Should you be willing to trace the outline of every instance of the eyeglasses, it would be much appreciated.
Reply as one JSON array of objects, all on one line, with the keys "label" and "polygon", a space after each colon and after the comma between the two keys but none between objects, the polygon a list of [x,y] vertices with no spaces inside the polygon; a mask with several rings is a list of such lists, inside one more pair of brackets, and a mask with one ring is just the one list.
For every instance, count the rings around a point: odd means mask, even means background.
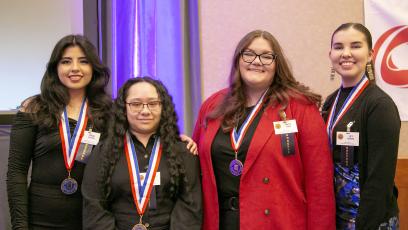
[{"label": "eyeglasses", "polygon": [[142,111],[145,105],[146,105],[150,112],[151,111],[157,111],[161,106],[161,101],[150,101],[146,103],[138,102],[133,102],[127,103],[125,104],[129,105],[130,111],[133,113],[138,113]]},{"label": "eyeglasses", "polygon": [[277,57],[277,55],[275,54],[264,53],[259,55],[252,51],[241,51],[241,56],[243,61],[247,63],[252,63],[258,56],[262,65],[268,65],[272,64]]}]

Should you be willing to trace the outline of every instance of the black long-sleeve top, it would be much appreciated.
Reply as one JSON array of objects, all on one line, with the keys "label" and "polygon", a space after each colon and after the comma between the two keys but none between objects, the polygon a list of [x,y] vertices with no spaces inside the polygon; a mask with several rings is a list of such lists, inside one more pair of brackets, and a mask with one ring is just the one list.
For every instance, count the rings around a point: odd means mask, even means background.
[{"label": "black long-sleeve top", "polygon": [[[355,121],[354,125],[350,128],[352,132],[359,132],[359,146],[355,147],[358,161],[360,176],[360,201],[356,224],[356,229],[377,229],[380,223],[387,222],[389,218],[398,215],[397,192],[394,181],[398,151],[399,136],[401,124],[397,107],[389,96],[374,84],[370,84],[362,93],[333,129],[333,157],[335,161],[339,161],[340,157],[340,146],[335,145],[336,131],[346,131],[346,127],[349,122]],[[338,91],[336,91],[327,98],[322,108],[325,120],[327,120],[327,115],[334,102]]]},{"label": "black long-sleeve top", "polygon": [[[211,156],[215,178],[217,183],[218,196],[222,204],[222,202],[230,197],[239,197],[239,188],[240,180],[241,176],[235,176],[231,174],[229,167],[230,162],[235,158],[235,153],[231,145],[230,132],[224,133],[221,126],[217,132],[217,133],[211,146]],[[245,160],[249,146],[257,126],[263,113],[263,108],[256,116],[253,121],[248,128],[237,154],[237,158],[245,165]],[[241,126],[245,119],[250,113],[254,107],[254,106],[246,108],[244,118],[239,122],[238,130]]]},{"label": "black long-sleeve top", "polygon": [[[51,130],[40,127],[34,124],[28,113],[18,112],[11,130],[9,156],[7,178],[7,188],[11,219],[13,229],[82,229],[82,199],[79,187],[77,192],[71,195],[66,195],[62,193],[60,186],[62,181],[68,176],[64,161],[58,127]],[[71,177],[75,179],[80,186],[82,179],[85,164],[79,162],[75,162],[71,172]],[[75,120],[69,119],[70,129],[72,134],[76,124]],[[32,163],[31,183],[28,186],[28,171],[31,163]]]},{"label": "black long-sleeve top", "polygon": [[[84,229],[100,229],[109,230],[113,229],[126,230],[131,229],[135,224],[139,223],[139,218],[133,198],[130,184],[130,180],[125,153],[121,154],[112,174],[110,185],[111,189],[111,193],[107,201],[105,195],[98,183],[99,169],[102,164],[102,143],[94,149],[91,157],[86,168],[82,188],[82,192],[84,199],[84,214],[83,219]],[[150,203],[143,216],[143,223],[148,225],[150,230],[168,229],[187,230],[201,229],[202,219],[202,203],[201,188],[198,158],[190,153],[186,148],[185,144],[179,142],[176,147],[177,151],[182,157],[187,179],[187,183],[180,183],[181,189],[176,199],[171,199],[168,191],[170,184],[170,179],[167,155],[163,151],[158,171],[160,174],[160,185],[154,185],[154,193],[150,199]],[[154,141],[152,136],[146,148],[132,135],[141,172],[145,172],[150,156]],[[152,205],[154,197],[156,200],[155,205]]]}]

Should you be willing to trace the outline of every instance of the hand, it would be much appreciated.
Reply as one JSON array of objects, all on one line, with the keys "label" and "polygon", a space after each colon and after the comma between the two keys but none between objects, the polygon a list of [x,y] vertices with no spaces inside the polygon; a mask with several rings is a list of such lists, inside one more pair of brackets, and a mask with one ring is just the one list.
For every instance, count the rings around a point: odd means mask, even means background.
[{"label": "hand", "polygon": [[189,137],[183,134],[181,134],[180,137],[183,142],[187,142],[187,147],[190,152],[194,155],[198,155],[198,153],[197,144]]}]

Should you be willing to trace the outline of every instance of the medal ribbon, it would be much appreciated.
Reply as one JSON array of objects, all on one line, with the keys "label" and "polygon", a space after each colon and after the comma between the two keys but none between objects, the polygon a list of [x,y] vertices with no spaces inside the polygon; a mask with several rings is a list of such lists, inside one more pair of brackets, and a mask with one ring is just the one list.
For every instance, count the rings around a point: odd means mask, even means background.
[{"label": "medal ribbon", "polygon": [[262,106],[263,102],[263,100],[268,90],[267,89],[259,99],[257,103],[245,120],[238,131],[237,130],[237,126],[231,131],[230,135],[231,145],[236,154],[237,153],[245,135],[248,129],[252,122],[253,121],[260,110]]},{"label": "medal ribbon", "polygon": [[329,112],[329,114],[326,125],[326,128],[329,138],[330,143],[331,147],[333,145],[332,140],[332,136],[334,127],[335,127],[338,122],[350,108],[355,101],[361,94],[368,85],[370,81],[364,75],[363,77],[358,83],[356,86],[354,86],[352,90],[346,99],[343,105],[336,116],[334,114],[336,110],[336,107],[337,103],[340,93],[341,90],[339,89],[335,100]]},{"label": "medal ribbon", "polygon": [[88,117],[87,113],[88,111],[87,101],[85,98],[82,103],[80,111],[79,116],[73,135],[71,136],[68,116],[67,113],[67,109],[65,108],[61,116],[59,127],[59,131],[62,147],[65,165],[66,169],[70,171],[74,164],[75,158],[79,148],[85,130],[87,125]]},{"label": "medal ribbon", "polygon": [[148,167],[144,181],[142,182],[140,176],[140,172],[138,163],[137,156],[135,149],[134,144],[128,131],[124,138],[125,145],[124,148],[127,161],[128,165],[128,169],[130,177],[131,183],[131,188],[133,196],[134,201],[139,215],[143,215],[148,203],[153,186],[155,178],[160,162],[161,157],[162,147],[160,143],[160,137],[156,138],[151,154]]}]

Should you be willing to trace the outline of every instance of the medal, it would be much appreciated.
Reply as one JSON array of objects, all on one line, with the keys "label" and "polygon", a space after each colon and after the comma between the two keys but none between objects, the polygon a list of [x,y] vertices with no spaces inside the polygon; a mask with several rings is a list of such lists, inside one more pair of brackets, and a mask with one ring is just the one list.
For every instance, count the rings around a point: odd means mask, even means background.
[{"label": "medal", "polygon": [[240,160],[236,159],[235,159],[233,160],[232,160],[229,166],[229,169],[232,175],[237,176],[241,175],[242,174],[243,164]]},{"label": "medal", "polygon": [[339,89],[335,100],[329,112],[328,118],[326,122],[326,130],[328,134],[329,140],[330,145],[333,146],[333,130],[336,125],[350,108],[355,101],[361,94],[368,85],[370,81],[364,75],[363,77],[357,85],[353,87],[353,88],[349,95],[346,99],[343,105],[340,109],[337,115],[335,115],[336,108],[340,93],[341,89],[340,91]]},{"label": "medal", "polygon": [[62,146],[62,150],[65,164],[65,166],[68,172],[68,176],[61,184],[61,191],[65,194],[69,195],[74,193],[78,190],[78,185],[77,181],[73,178],[71,178],[70,173],[75,161],[76,156],[83,136],[86,128],[88,118],[87,113],[87,103],[86,99],[84,99],[81,106],[80,112],[76,126],[73,135],[71,136],[68,116],[67,113],[67,109],[65,108],[61,116],[61,119],[59,125],[59,132]]},{"label": "medal", "polygon": [[147,230],[146,226],[140,223],[138,224],[137,224],[131,229],[134,230]]},{"label": "medal", "polygon": [[235,153],[235,159],[230,162],[229,169],[232,175],[237,176],[241,175],[243,170],[243,164],[237,157],[239,148],[242,143],[243,140],[246,133],[252,122],[253,121],[260,110],[262,106],[264,97],[268,91],[267,89],[259,99],[257,103],[245,120],[241,126],[241,127],[238,131],[236,126],[230,133],[231,146]]},{"label": "medal", "polygon": [[70,195],[76,192],[78,188],[78,184],[76,180],[70,177],[64,179],[61,184],[61,190],[64,194],[69,195]]},{"label": "medal", "polygon": [[153,187],[158,168],[160,163],[162,147],[160,143],[160,137],[156,138],[150,155],[149,164],[143,180],[142,181],[141,174],[139,168],[136,151],[132,140],[128,131],[124,138],[124,148],[127,161],[131,189],[134,201],[137,211],[140,216],[139,223],[134,226],[131,230],[147,230],[147,228],[142,222],[142,218],[150,199],[151,192]]}]

